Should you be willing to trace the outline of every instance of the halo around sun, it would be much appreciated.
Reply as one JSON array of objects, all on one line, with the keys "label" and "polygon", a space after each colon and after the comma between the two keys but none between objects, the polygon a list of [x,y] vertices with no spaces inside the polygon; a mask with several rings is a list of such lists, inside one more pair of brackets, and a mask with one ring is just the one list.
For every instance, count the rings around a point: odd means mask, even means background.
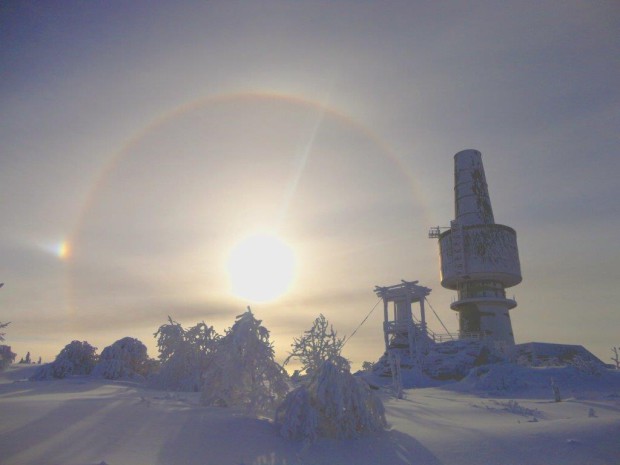
[{"label": "halo around sun", "polygon": [[255,302],[265,302],[274,300],[286,293],[289,289],[295,277],[296,259],[294,252],[285,242],[276,235],[264,233],[250,235],[243,239],[235,245],[228,256],[227,267],[231,288],[231,293],[240,298]]}]

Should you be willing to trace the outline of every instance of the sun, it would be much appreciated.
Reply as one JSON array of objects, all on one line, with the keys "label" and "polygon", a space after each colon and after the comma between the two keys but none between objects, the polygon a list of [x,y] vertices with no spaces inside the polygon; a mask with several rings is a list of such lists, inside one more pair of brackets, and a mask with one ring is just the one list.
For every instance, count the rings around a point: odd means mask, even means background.
[{"label": "sun", "polygon": [[296,266],[296,258],[292,249],[281,239],[276,235],[265,233],[261,233],[246,237],[235,245],[228,256],[227,269],[230,281],[232,294],[240,298],[255,302],[265,302],[274,300],[286,293],[293,282]]}]

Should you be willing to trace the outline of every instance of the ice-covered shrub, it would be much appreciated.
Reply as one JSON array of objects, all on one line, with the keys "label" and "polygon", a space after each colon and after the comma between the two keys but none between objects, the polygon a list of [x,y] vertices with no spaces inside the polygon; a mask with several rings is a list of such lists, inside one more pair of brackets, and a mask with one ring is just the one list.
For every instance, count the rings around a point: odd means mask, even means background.
[{"label": "ice-covered shrub", "polygon": [[163,389],[196,392],[202,389],[204,373],[210,362],[220,337],[213,328],[202,322],[186,330],[178,323],[169,317],[169,323],[161,326],[155,334],[160,355],[161,367],[159,372],[152,382],[155,386]]},{"label": "ice-covered shrub", "polygon": [[307,385],[301,385],[288,394],[282,404],[278,407],[276,415],[277,420],[280,424],[280,432],[286,439],[315,441],[318,428],[318,411],[313,402],[309,391]]},{"label": "ice-covered shrub", "polygon": [[73,341],[64,347],[53,362],[49,364],[43,365],[37,369],[31,378],[33,380],[41,380],[55,378],[64,378],[70,375],[87,375],[91,373],[97,362],[96,348],[92,346],[86,341]]},{"label": "ice-covered shrub", "polygon": [[506,401],[494,401],[494,403],[500,406],[505,411],[515,414],[523,416],[527,416],[536,417],[540,415],[540,411],[537,409],[532,409],[525,407],[521,405],[515,400],[510,400]]},{"label": "ice-covered shrub", "polygon": [[30,378],[31,381],[40,381],[47,380],[55,378],[54,374],[54,370],[53,363],[47,363],[39,366],[34,373]]},{"label": "ice-covered shrub", "polygon": [[301,386],[289,393],[276,412],[276,420],[280,426],[280,433],[286,438],[300,440],[312,440],[317,436],[332,438],[350,438],[381,431],[386,427],[385,411],[382,402],[371,390],[363,379],[353,376],[345,366],[329,360],[324,362],[312,376],[308,384]]},{"label": "ice-covered shrub", "polygon": [[109,379],[113,379],[143,377],[147,375],[151,364],[147,354],[147,349],[145,345],[137,339],[129,337],[125,337],[115,342],[111,345],[105,348],[100,355],[98,364],[94,368],[92,375]]},{"label": "ice-covered shrub", "polygon": [[284,397],[288,390],[287,375],[281,366],[275,362],[273,346],[269,340],[269,331],[261,325],[261,321],[256,319],[248,306],[248,311],[237,317],[234,324],[219,342],[212,361],[206,370],[202,395],[202,402],[208,405],[241,406],[252,412],[269,411]]}]

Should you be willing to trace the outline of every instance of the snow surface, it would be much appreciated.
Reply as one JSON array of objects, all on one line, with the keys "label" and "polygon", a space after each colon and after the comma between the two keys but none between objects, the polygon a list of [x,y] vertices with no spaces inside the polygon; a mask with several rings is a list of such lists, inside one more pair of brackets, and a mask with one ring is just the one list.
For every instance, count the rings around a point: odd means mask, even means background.
[{"label": "snow surface", "polygon": [[[611,465],[620,463],[620,371],[607,371],[600,375],[591,375],[571,369],[555,368],[526,368],[504,365],[474,372],[460,383],[405,390],[405,399],[396,399],[385,389],[379,391],[384,401],[389,429],[379,435],[341,441],[320,439],[308,447],[299,442],[288,441],[279,436],[277,426],[268,418],[249,418],[239,410],[202,406],[197,393],[171,393],[149,389],[137,383],[74,375],[65,379],[34,382],[27,380],[36,366],[15,365],[0,374],[0,464],[91,465],[205,464],[222,465],[256,464],[387,465],[451,465],[574,464]],[[549,383],[551,376],[560,388],[564,401],[555,403]]]}]

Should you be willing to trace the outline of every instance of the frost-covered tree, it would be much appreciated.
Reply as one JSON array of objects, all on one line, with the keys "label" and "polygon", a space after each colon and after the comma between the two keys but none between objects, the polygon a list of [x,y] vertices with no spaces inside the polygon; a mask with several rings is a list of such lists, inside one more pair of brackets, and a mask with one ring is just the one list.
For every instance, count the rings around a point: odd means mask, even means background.
[{"label": "frost-covered tree", "polygon": [[169,324],[162,325],[155,334],[160,355],[161,366],[160,371],[154,380],[154,384],[158,387],[171,390],[192,391],[201,391],[204,373],[209,364],[220,337],[213,328],[202,322],[186,330],[180,324],[169,317]]},{"label": "frost-covered tree", "polygon": [[612,361],[614,361],[616,369],[620,369],[620,347],[612,347],[611,349],[613,354],[614,354],[611,358]]},{"label": "frost-covered tree", "polygon": [[557,402],[561,402],[562,400],[560,389],[553,378],[551,380],[551,386],[554,397],[554,401]]},{"label": "frost-covered tree", "polygon": [[97,349],[85,341],[79,341],[75,340],[65,346],[55,358],[54,362],[40,366],[35,372],[31,378],[33,380],[42,380],[56,378],[64,378],[71,375],[89,375],[93,371],[98,359],[96,352]]},{"label": "frost-covered tree", "polygon": [[345,342],[345,338],[338,338],[336,332],[325,316],[321,314],[314,321],[310,330],[304,332],[302,336],[295,338],[291,346],[292,350],[284,363],[286,365],[291,359],[296,358],[300,361],[302,368],[306,373],[311,374],[326,360],[335,359],[340,356],[341,350]]},{"label": "frost-covered tree", "polygon": [[276,420],[279,424],[280,428],[280,434],[287,439],[302,440],[312,442],[317,438],[319,426],[319,410],[316,406],[316,402],[307,385],[303,384],[287,394],[283,403],[276,409]]},{"label": "frost-covered tree", "polygon": [[105,348],[101,353],[99,360],[92,373],[93,376],[107,378],[105,379],[138,378],[146,377],[153,366],[153,361],[147,356],[147,348],[142,342],[137,339],[129,337],[125,337],[115,342],[111,345]]},{"label": "frost-covered tree", "polygon": [[187,329],[185,333],[185,338],[192,346],[196,348],[198,353],[203,354],[209,354],[213,352],[217,346],[220,337],[216,332],[213,327],[207,326],[203,321]]},{"label": "frost-covered tree", "polygon": [[5,369],[13,363],[17,355],[11,351],[11,347],[7,345],[0,345],[0,371]]},{"label": "frost-covered tree", "polygon": [[91,373],[97,361],[97,348],[84,341],[79,341],[73,341],[63,348],[56,358],[56,360],[65,360],[69,362],[73,365],[72,370],[72,374],[79,375],[87,375]]},{"label": "frost-covered tree", "polygon": [[[6,327],[10,324],[10,322],[6,323],[1,323],[0,321],[0,329],[2,329]],[[2,332],[0,332],[0,342],[4,341],[5,339],[4,337],[6,333]]]},{"label": "frost-covered tree", "polygon": [[362,371],[367,372],[371,372],[373,369],[374,365],[372,362],[364,361],[362,364]]},{"label": "frost-covered tree", "polygon": [[168,323],[160,326],[154,336],[157,340],[157,344],[160,355],[159,356],[161,362],[164,363],[169,360],[183,343],[185,339],[185,331],[179,322],[175,322],[169,315],[168,319]]},{"label": "frost-covered tree", "polygon": [[276,420],[280,427],[280,433],[286,438],[290,439],[312,441],[318,436],[337,439],[350,438],[381,431],[386,427],[385,411],[382,402],[370,389],[367,383],[362,379],[352,375],[344,362],[337,363],[339,356],[326,361],[313,373],[308,383],[301,386],[290,392],[276,411]]},{"label": "frost-covered tree", "polygon": [[[7,345],[0,345],[0,371],[4,370],[13,363],[17,355],[11,351],[11,347]],[[9,322],[7,323],[0,323],[0,329],[7,327],[11,323]],[[0,342],[5,340],[4,338],[5,334],[4,332],[0,332]]]},{"label": "frost-covered tree", "polygon": [[248,306],[248,311],[237,317],[235,322],[218,344],[212,361],[205,374],[202,400],[206,405],[242,406],[251,412],[269,411],[284,398],[288,390],[287,377],[284,369],[274,361],[274,350],[269,338],[269,332],[253,314]]}]

